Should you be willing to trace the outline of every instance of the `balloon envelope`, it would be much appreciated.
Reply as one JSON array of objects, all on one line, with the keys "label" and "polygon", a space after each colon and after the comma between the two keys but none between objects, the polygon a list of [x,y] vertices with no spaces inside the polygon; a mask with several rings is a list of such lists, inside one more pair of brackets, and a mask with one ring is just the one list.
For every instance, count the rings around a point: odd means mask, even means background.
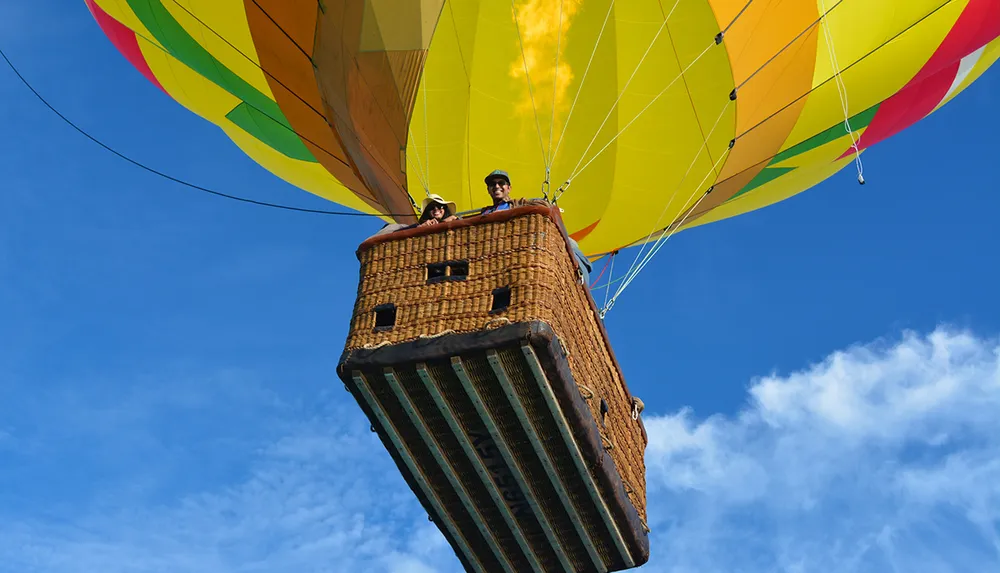
[{"label": "balloon envelope", "polygon": [[643,241],[654,231],[700,225],[764,207],[810,188],[854,161],[854,142],[860,152],[924,118],[971,84],[1000,56],[1000,0],[786,0],[781,3],[737,0],[340,0],[85,0],[105,33],[132,64],[173,99],[218,126],[255,161],[293,185],[353,209],[412,222],[413,205],[432,191],[468,210],[489,203],[482,177],[496,168],[510,172],[513,197],[559,193],[567,228],[588,254],[604,253]]}]

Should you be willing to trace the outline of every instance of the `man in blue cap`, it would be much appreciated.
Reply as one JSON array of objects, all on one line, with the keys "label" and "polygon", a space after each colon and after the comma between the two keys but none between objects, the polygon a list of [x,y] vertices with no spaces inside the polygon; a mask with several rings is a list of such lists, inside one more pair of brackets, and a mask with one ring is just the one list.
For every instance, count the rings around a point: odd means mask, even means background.
[{"label": "man in blue cap", "polygon": [[514,205],[510,198],[510,179],[508,173],[502,170],[495,170],[485,177],[487,191],[492,198],[493,204],[484,208],[480,211],[482,215],[512,208]]},{"label": "man in blue cap", "polygon": [[[498,211],[507,210],[517,206],[510,198],[510,179],[507,172],[497,169],[486,176],[485,181],[488,192],[493,200],[493,204],[482,209],[481,216]],[[584,254],[575,240],[570,237],[569,243],[577,260],[583,284],[589,287],[589,276],[592,269],[592,264]]]}]

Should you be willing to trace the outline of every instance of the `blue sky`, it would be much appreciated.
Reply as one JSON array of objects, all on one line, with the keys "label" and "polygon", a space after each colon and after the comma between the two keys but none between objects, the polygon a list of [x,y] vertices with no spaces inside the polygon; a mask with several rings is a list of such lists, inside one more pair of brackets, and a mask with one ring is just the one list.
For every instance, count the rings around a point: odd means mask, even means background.
[{"label": "blue sky", "polygon": [[[0,69],[0,165],[4,201],[0,225],[0,572],[170,572],[457,571],[456,559],[423,513],[335,374],[356,287],[355,245],[380,225],[373,220],[301,215],[238,204],[191,191],[126,164],[75,133],[34,99],[7,69]],[[993,181],[1000,74],[994,69],[945,109],[864,155],[868,185],[858,186],[850,169],[791,201],[746,216],[674,236],[615,306],[607,323],[631,388],[647,403],[651,571],[750,572],[985,571],[1000,566],[1000,335],[999,196]],[[0,26],[0,46],[54,105],[104,141],[157,168],[202,185],[261,199],[329,209],[329,204],[286,185],[250,161],[217,130],[165,98],[118,55],[78,0],[7,5]]]}]

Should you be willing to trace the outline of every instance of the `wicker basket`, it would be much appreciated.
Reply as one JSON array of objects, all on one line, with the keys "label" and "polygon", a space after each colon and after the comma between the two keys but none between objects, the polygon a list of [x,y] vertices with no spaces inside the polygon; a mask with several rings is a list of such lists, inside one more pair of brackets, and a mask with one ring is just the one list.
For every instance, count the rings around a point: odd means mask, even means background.
[{"label": "wicker basket", "polygon": [[[556,206],[527,206],[430,227],[410,229],[368,239],[357,249],[361,267],[358,295],[339,373],[371,419],[406,478],[470,570],[612,570],[642,565],[648,558],[644,451],[647,443],[639,402],[629,392],[588,289],[583,285]],[[454,504],[476,507],[472,476],[462,474],[461,444],[452,440],[472,431],[461,417],[479,415],[492,439],[508,450],[507,463],[524,481],[523,493],[538,511],[545,491],[563,500],[569,513],[554,512],[538,531],[548,534],[554,553],[513,531],[486,531],[471,540],[464,532],[477,520],[490,520],[480,509],[470,510],[470,523],[435,513],[448,512],[445,496],[457,491]],[[579,519],[590,511],[569,498],[582,493],[556,483],[536,488],[530,477],[564,475],[559,463],[570,465],[573,451],[585,462],[589,476],[565,478],[574,484],[596,483],[595,503],[614,516],[621,546],[616,554],[612,541],[590,539],[591,545],[556,541],[553,532],[567,515]],[[557,437],[559,419],[572,431],[567,447],[545,460],[545,432]],[[505,417],[518,413],[523,421],[521,432],[504,428]],[[515,460],[530,439],[539,454],[524,462]],[[555,400],[551,416],[539,403],[543,395]],[[502,545],[509,532],[522,555]],[[461,393],[463,383],[467,395],[453,400],[447,392]],[[449,426],[455,435],[440,436]]]}]

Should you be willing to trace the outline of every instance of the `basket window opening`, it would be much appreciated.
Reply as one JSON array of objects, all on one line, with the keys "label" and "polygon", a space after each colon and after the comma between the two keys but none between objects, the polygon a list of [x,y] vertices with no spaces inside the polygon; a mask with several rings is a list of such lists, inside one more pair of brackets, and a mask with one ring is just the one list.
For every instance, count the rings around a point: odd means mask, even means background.
[{"label": "basket window opening", "polygon": [[394,304],[390,303],[375,307],[374,312],[374,327],[376,331],[390,330],[395,326],[396,320],[396,308]]},{"label": "basket window opening", "polygon": [[500,313],[506,310],[510,306],[511,300],[511,291],[509,285],[492,290],[492,301],[490,314]]},{"label": "basket window opening", "polygon": [[464,260],[459,261],[449,261],[433,263],[428,263],[426,269],[427,283],[433,283],[445,281],[467,280],[469,273],[469,262]]},{"label": "basket window opening", "polygon": [[449,268],[451,277],[465,279],[469,274],[469,265],[468,261],[457,261],[450,263]]},{"label": "basket window opening", "polygon": [[439,280],[445,277],[447,273],[447,263],[431,263],[427,265],[427,281]]}]

